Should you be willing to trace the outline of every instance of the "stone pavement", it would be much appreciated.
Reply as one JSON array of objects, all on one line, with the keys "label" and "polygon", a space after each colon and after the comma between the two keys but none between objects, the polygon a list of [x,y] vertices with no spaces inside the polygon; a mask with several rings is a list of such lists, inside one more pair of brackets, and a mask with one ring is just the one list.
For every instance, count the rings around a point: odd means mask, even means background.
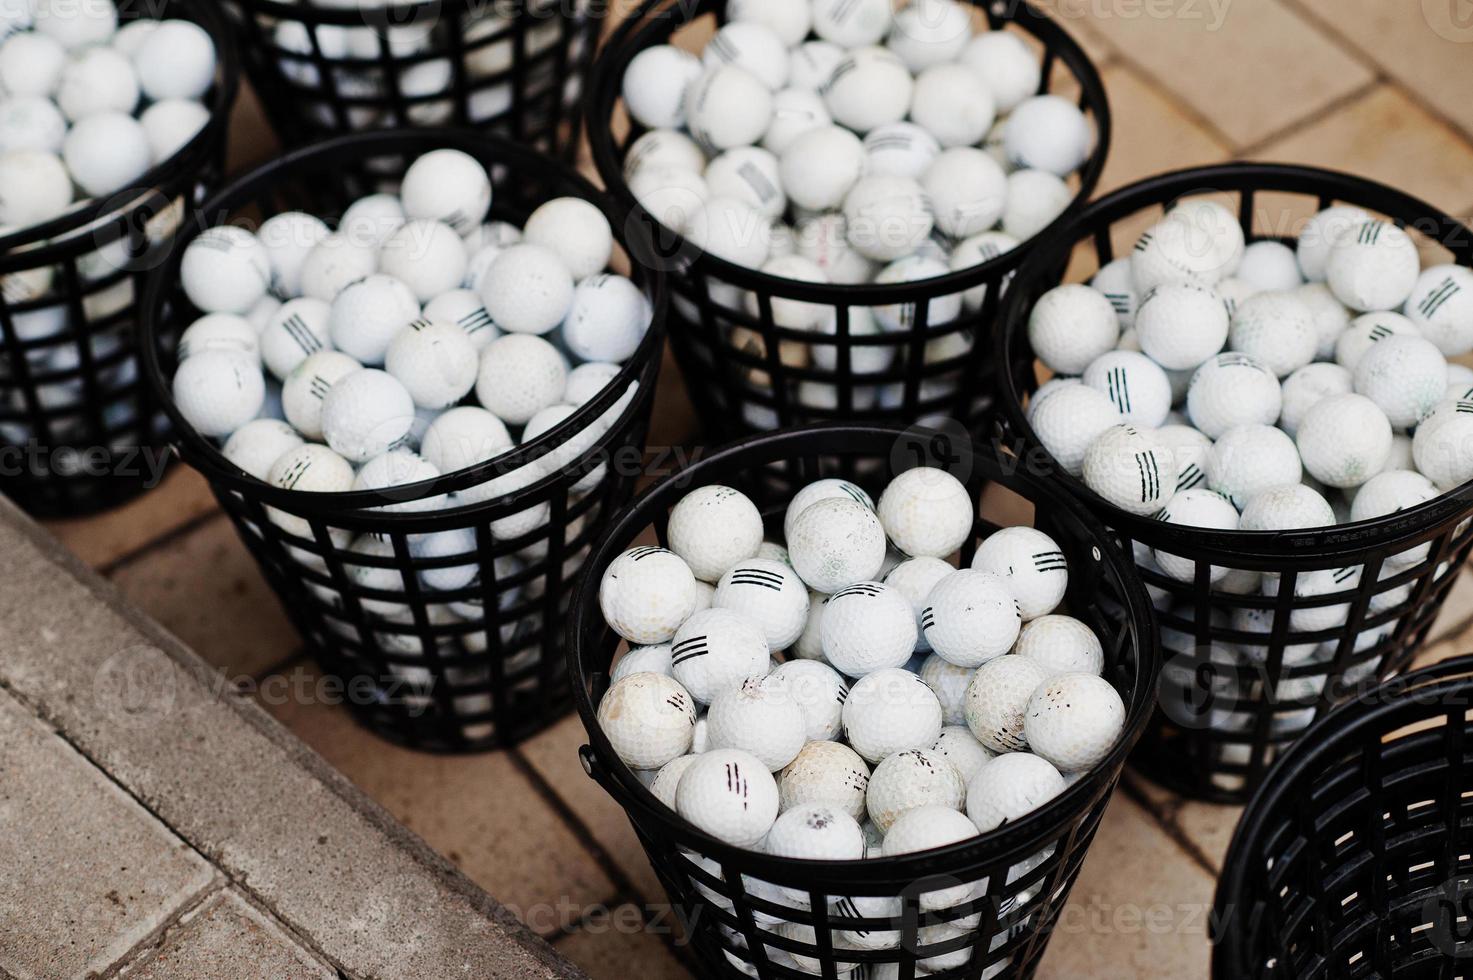
[{"label": "stone pavement", "polygon": [[[1473,214],[1473,24],[1459,20],[1457,0],[1041,0],[1096,57],[1108,89],[1117,129],[1101,192],[1163,170],[1239,157],[1319,164],[1387,181],[1465,218]],[[662,893],[619,809],[584,775],[575,757],[584,734],[570,717],[513,751],[445,760],[410,754],[362,733],[336,708],[290,699],[268,709],[406,825],[594,977],[658,979],[688,976],[658,923]],[[1238,811],[1179,799],[1128,773],[1072,895],[1071,912],[1044,961],[1041,977],[1113,980],[1188,980],[1206,975],[1205,913]],[[231,677],[312,678],[298,640],[200,479],[180,468],[163,486],[126,508],[88,520],[53,524],[52,530],[133,600]],[[1426,658],[1473,650],[1473,584],[1464,570]],[[674,445],[692,440],[685,394],[673,364],[666,363],[651,444]],[[236,169],[271,152],[248,98],[233,133]],[[231,912],[209,913],[197,931],[217,933]],[[188,889],[187,864],[156,888]],[[1166,924],[1142,925],[1141,914],[1166,911]]]},{"label": "stone pavement", "polygon": [[462,976],[572,978],[584,975],[249,701],[221,682],[221,676],[135,609],[10,505],[0,500],[0,868],[0,978],[26,980],[123,976],[163,980],[315,980]]}]

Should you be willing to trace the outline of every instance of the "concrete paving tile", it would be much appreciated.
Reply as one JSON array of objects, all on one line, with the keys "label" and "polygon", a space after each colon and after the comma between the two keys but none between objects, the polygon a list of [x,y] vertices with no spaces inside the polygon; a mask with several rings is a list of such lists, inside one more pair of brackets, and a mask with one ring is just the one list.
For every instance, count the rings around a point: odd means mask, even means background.
[{"label": "concrete paving tile", "polygon": [[112,578],[123,594],[197,651],[206,660],[230,676],[257,675],[288,658],[302,643],[228,518],[220,516],[164,547],[148,552],[119,569]]},{"label": "concrete paving tile", "polygon": [[1251,145],[1302,119],[1371,81],[1372,73],[1279,0],[1154,0],[1103,4],[1100,0],[1061,0],[1060,9],[1086,21],[1126,58],[1143,67],[1165,91],[1179,98],[1207,118],[1237,146]]},{"label": "concrete paving tile", "polygon": [[595,916],[577,930],[555,943],[555,948],[581,968],[594,980],[624,980],[635,975],[644,980],[687,980],[691,975],[666,945],[664,939],[642,925],[639,909],[631,905],[622,905]]},{"label": "concrete paving tile", "polygon": [[119,973],[125,980],[195,980],[218,977],[233,980],[333,980],[338,975],[306,951],[276,923],[245,902],[236,891],[230,890],[212,898],[167,933],[161,946]]},{"label": "concrete paving tile", "polygon": [[192,849],[9,695],[0,690],[0,866],[6,870],[0,876],[0,973],[28,980],[58,980],[101,972],[159,929],[210,885],[216,874]]},{"label": "concrete paving tile", "polygon": [[175,462],[160,485],[121,507],[90,517],[42,522],[47,529],[85,562],[94,567],[103,566],[137,550],[169,531],[215,509],[217,505],[203,477],[185,465]]},{"label": "concrete paving tile", "polygon": [[519,746],[518,750],[525,760],[553,789],[562,801],[582,822],[594,839],[627,877],[646,903],[664,903],[666,896],[622,807],[585,773],[578,758],[578,749],[586,743],[586,733],[578,716],[570,716]]},{"label": "concrete paving tile", "polygon": [[1114,133],[1111,149],[1100,184],[1099,193],[1105,193],[1152,174],[1219,161],[1228,157],[1227,146],[1177,103],[1126,66],[1118,64],[1104,70],[1103,76],[1111,104]]},{"label": "concrete paving tile", "polygon": [[1382,84],[1328,116],[1263,147],[1256,155],[1262,159],[1332,167],[1383,181],[1445,209],[1465,209],[1473,172],[1473,147],[1393,86]]},{"label": "concrete paving tile", "polygon": [[1427,0],[1417,3],[1387,3],[1382,0],[1293,0],[1294,4],[1316,16],[1327,33],[1337,34],[1355,47],[1357,51],[1462,128],[1464,135],[1473,138],[1473,73],[1469,72],[1469,59],[1473,52],[1473,23],[1457,0]]},{"label": "concrete paving tile", "polygon": [[313,669],[303,665],[290,672],[293,682],[279,689],[263,683],[260,694],[264,707],[394,816],[540,934],[550,934],[577,922],[581,910],[614,894],[617,888],[505,753],[447,756],[415,752],[390,744],[356,725],[343,707],[322,703]]},{"label": "concrete paving tile", "polygon": [[1215,881],[1164,834],[1144,809],[1118,791],[1111,801],[1036,976],[1041,980],[1063,980],[1089,976],[1093,980],[1142,980],[1146,978],[1205,978],[1209,955],[1206,935]]}]

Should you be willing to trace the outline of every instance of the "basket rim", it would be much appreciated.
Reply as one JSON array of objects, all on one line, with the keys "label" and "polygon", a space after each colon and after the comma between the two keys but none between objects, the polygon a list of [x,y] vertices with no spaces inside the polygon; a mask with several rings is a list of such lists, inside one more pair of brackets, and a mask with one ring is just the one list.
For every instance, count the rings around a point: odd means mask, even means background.
[{"label": "basket rim", "polygon": [[[623,70],[637,53],[652,45],[666,42],[674,30],[708,13],[722,13],[720,0],[645,0],[605,41],[592,65],[583,112],[594,164],[608,191],[634,220],[673,239],[675,253],[691,255],[686,266],[736,286],[772,296],[842,307],[904,303],[951,295],[988,282],[1017,267],[1036,243],[1052,237],[1092,196],[1103,172],[1112,140],[1112,119],[1107,92],[1097,66],[1065,27],[1040,12],[1030,0],[960,0],[995,18],[1017,24],[1043,43],[1067,66],[1080,86],[1080,103],[1094,116],[1095,144],[1079,173],[1080,187],[1064,211],[1044,228],[1009,251],[979,265],[927,279],[895,284],[862,284],[812,283],[778,277],[739,265],[697,249],[683,236],[663,226],[636,201],[623,174],[623,161],[615,148],[610,125],[617,101],[621,98]],[[668,2],[669,9],[660,13],[655,9]]]},{"label": "basket rim", "polygon": [[476,0],[392,0],[388,3],[363,6],[348,4],[339,6],[294,2],[287,0],[222,0],[227,5],[236,5],[257,15],[318,26],[333,26],[375,28],[377,24],[370,22],[366,15],[375,14],[384,21],[382,26],[390,28],[411,26],[424,16],[456,15],[469,12]]},{"label": "basket rim", "polygon": [[[198,167],[198,160],[219,144],[228,127],[231,111],[239,92],[242,62],[233,31],[220,7],[211,3],[186,3],[176,0],[163,13],[189,11],[187,19],[197,23],[211,33],[220,77],[212,87],[215,96],[208,102],[209,119],[205,126],[171,156],[148,169],[132,186],[101,198],[94,198],[47,221],[0,234],[0,269],[25,269],[57,261],[72,253],[83,236],[75,233],[93,229],[94,235],[86,239],[88,243],[106,245],[128,233],[128,216],[144,202],[169,204],[169,199],[158,190],[160,185],[186,175]],[[112,222],[117,232],[101,242],[96,234]],[[142,16],[134,19],[167,19]]]},{"label": "basket rim", "polygon": [[[697,484],[703,473],[738,462],[758,450],[773,445],[802,444],[816,437],[896,440],[939,433],[925,426],[878,423],[817,423],[748,436],[715,449],[696,462],[652,485],[617,513],[589,553],[570,607],[566,655],[578,713],[588,740],[581,753],[586,771],[623,807],[682,843],[700,847],[698,852],[723,864],[731,862],[748,874],[781,876],[805,869],[829,871],[838,876],[873,877],[887,873],[913,878],[942,872],[959,861],[976,861],[984,852],[999,860],[1035,847],[1038,839],[1055,835],[1107,795],[1154,711],[1160,649],[1151,603],[1129,557],[1114,546],[1108,531],[1080,504],[1019,468],[1009,475],[1087,528],[1106,568],[1118,580],[1129,621],[1136,627],[1140,697],[1129,700],[1124,731],[1107,758],[1045,805],[1018,820],[955,844],[902,856],[833,861],[777,857],[725,843],[705,833],[660,803],[618,758],[598,724],[582,664],[586,641],[582,624],[601,614],[597,595],[601,578],[591,570],[604,568],[646,528],[657,498]],[[972,446],[974,459],[982,447]]]},{"label": "basket rim", "polygon": [[[171,240],[167,256],[148,277],[139,312],[139,354],[145,377],[176,429],[172,440],[177,452],[215,485],[298,514],[319,516],[371,510],[374,521],[403,528],[429,518],[463,514],[529,496],[558,474],[557,470],[515,491],[484,502],[443,509],[414,512],[372,510],[468,488],[526,466],[575,437],[623,397],[632,381],[640,384],[625,413],[651,396],[663,349],[668,291],[664,274],[641,261],[648,242],[619,229],[612,201],[573,169],[552,158],[507,139],[478,131],[446,128],[405,128],[344,133],[299,147],[240,176],[195,209],[194,234],[178,234]],[[549,170],[608,217],[617,242],[630,257],[632,277],[651,298],[652,321],[636,350],[603,389],[562,422],[533,440],[476,464],[426,480],[385,489],[318,493],[274,487],[235,468],[215,445],[186,422],[173,401],[171,380],[165,377],[160,355],[162,307],[174,286],[174,272],[188,243],[207,227],[223,223],[229,212],[303,167],[344,152],[421,153],[440,148],[459,149],[475,157],[488,151],[512,168]]]},{"label": "basket rim", "polygon": [[1242,906],[1249,871],[1269,822],[1281,814],[1283,801],[1316,774],[1321,758],[1404,707],[1409,697],[1473,696],[1473,653],[1442,660],[1410,672],[1387,679],[1365,693],[1334,708],[1297,739],[1272,764],[1246,804],[1225,855],[1213,902],[1212,967],[1214,978],[1249,976],[1242,959],[1241,932],[1228,924],[1242,921],[1247,912]]},{"label": "basket rim", "polygon": [[1352,557],[1368,550],[1394,546],[1473,511],[1473,481],[1411,508],[1371,520],[1289,531],[1209,530],[1133,515],[1109,503],[1061,467],[1028,423],[1012,366],[1024,343],[1029,303],[1027,286],[1036,280],[1052,281],[1074,247],[1100,234],[1116,220],[1180,198],[1223,191],[1284,192],[1319,196],[1322,206],[1334,202],[1355,203],[1366,196],[1381,203],[1363,206],[1385,213],[1387,207],[1421,214],[1423,219],[1390,215],[1401,222],[1432,218],[1451,235],[1460,235],[1462,244],[1443,243],[1461,264],[1473,264],[1473,230],[1446,212],[1411,195],[1365,177],[1327,168],[1258,161],[1236,161],[1166,172],[1137,181],[1096,200],[1075,215],[1022,263],[1002,304],[996,342],[995,379],[1006,427],[1027,444],[1028,452],[1042,452],[1056,479],[1111,527],[1127,532],[1131,537],[1202,549],[1204,554],[1229,560],[1272,561],[1292,552],[1326,558]]}]

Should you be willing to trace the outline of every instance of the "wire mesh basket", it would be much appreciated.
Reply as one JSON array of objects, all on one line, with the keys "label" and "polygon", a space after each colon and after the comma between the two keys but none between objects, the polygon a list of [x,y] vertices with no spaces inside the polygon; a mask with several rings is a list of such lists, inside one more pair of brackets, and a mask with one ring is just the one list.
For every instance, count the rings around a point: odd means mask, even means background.
[{"label": "wire mesh basket", "polygon": [[[572,694],[561,652],[570,590],[601,524],[628,499],[642,470],[643,447],[664,339],[663,279],[631,258],[645,246],[617,236],[615,260],[650,299],[655,318],[637,350],[605,388],[560,424],[529,442],[468,468],[384,490],[313,494],[274,487],[241,471],[185,422],[170,396],[175,340],[196,315],[177,283],[183,249],[208,226],[254,222],[292,208],[332,218],[359,196],[380,188],[379,174],[406,167],[425,152],[449,147],[471,155],[498,176],[490,219],[522,223],[538,205],[554,197],[576,196],[595,203],[612,221],[612,204],[572,170],[515,143],[466,131],[412,130],[344,135],[285,155],[231,184],[203,206],[204,221],[185,230],[152,280],[145,301],[144,368],[151,386],[176,426],[178,454],[205,477],[319,664],[341,682],[345,702],[361,722],[379,734],[414,748],[447,752],[480,750],[521,740],[555,720],[571,708]],[[521,488],[475,502],[482,494],[447,502],[436,499],[529,467],[539,474],[510,481]]]},{"label": "wire mesh basket", "polygon": [[[1404,668],[1422,645],[1472,546],[1473,486],[1465,486],[1415,507],[1373,520],[1295,531],[1221,531],[1190,527],[1126,513],[1099,497],[1049,455],[1025,416],[1025,404],[1042,380],[1027,332],[1028,312],[1041,294],[1063,281],[1084,281],[1118,254],[1127,254],[1139,236],[1169,207],[1186,196],[1216,199],[1238,216],[1248,241],[1272,239],[1294,244],[1294,230],[1319,210],[1338,203],[1355,205],[1404,227],[1439,261],[1473,264],[1473,237],[1464,225],[1430,205],[1381,184],[1333,171],[1277,164],[1233,163],[1152,177],[1094,202],[1020,269],[1006,304],[999,358],[1001,401],[1015,449],[1046,469],[1135,550],[1158,612],[1164,660],[1159,709],[1132,762],[1155,780],[1190,797],[1244,803],[1277,754],[1301,735],[1316,717],[1368,684]],[[1145,559],[1154,550],[1186,560],[1192,580],[1174,579]],[[1307,575],[1330,572],[1337,579],[1334,588],[1297,587]],[[1278,575],[1277,595],[1259,594],[1261,576]],[[1229,569],[1215,584],[1214,569]]]},{"label": "wire mesh basket", "polygon": [[82,202],[57,218],[24,228],[0,229],[0,490],[36,516],[76,516],[114,506],[157,484],[168,462],[167,421],[138,372],[134,309],[146,276],[189,209],[199,204],[222,178],[228,117],[239,86],[239,63],[225,20],[214,6],[167,0],[152,4],[119,4],[120,24],[140,19],[185,19],[204,27],[216,45],[217,78],[203,100],[210,120],[185,146],[142,176],[132,188]]},{"label": "wire mesh basket", "polygon": [[1467,911],[1473,892],[1473,833],[1469,830],[1470,754],[1473,750],[1473,657],[1450,659],[1391,680],[1327,715],[1276,762],[1243,815],[1226,857],[1215,900],[1213,974],[1216,978],[1285,978],[1454,977],[1464,975],[1473,944]]},{"label": "wire mesh basket", "polygon": [[[704,976],[780,978],[843,977],[863,968],[906,980],[926,974],[940,978],[1032,976],[1131,747],[1149,717],[1158,665],[1149,602],[1127,558],[1108,542],[1108,533],[1079,506],[1003,457],[974,449],[970,440],[919,427],[817,425],[750,437],[715,452],[649,490],[615,520],[595,547],[574,603],[569,658],[579,711],[590,739],[581,752],[584,768],[625,810],[671,900],[679,909]],[[788,859],[733,847],[708,836],[664,806],[618,758],[595,718],[621,640],[604,623],[598,598],[602,570],[636,541],[665,543],[669,511],[693,488],[714,483],[745,489],[761,481],[762,470],[777,467],[798,482],[848,475],[877,492],[892,475],[919,465],[943,467],[963,481],[981,503],[974,536],[960,551],[965,568],[979,538],[1004,524],[1032,521],[1056,540],[1069,561],[1070,581],[1063,605],[1098,632],[1106,649],[1105,677],[1120,691],[1128,710],[1123,735],[1109,756],[1051,802],[1022,818],[971,840],[910,856],[832,862]],[[784,506],[764,509],[770,540],[780,540]],[[948,908],[933,908],[944,886],[973,896]],[[858,944],[845,937],[856,932],[892,940]]]},{"label": "wire mesh basket", "polygon": [[570,158],[577,144],[579,119],[577,110],[598,37],[602,9],[587,0],[564,3],[551,0],[488,4],[470,0],[404,0],[383,4],[297,3],[284,0],[221,0],[236,26],[248,74],[274,128],[287,145],[299,145],[337,133],[377,128],[436,127],[475,128],[528,145],[543,152]]},{"label": "wire mesh basket", "polygon": [[[742,267],[701,251],[641,209],[627,181],[625,154],[645,130],[629,118],[621,99],[621,78],[634,56],[654,45],[680,42],[681,31],[724,22],[726,4],[720,0],[675,3],[649,0],[611,36],[593,67],[587,109],[589,140],[601,179],[635,221],[648,227],[664,267],[672,273],[672,348],[703,426],[714,442],[809,422],[871,421],[903,424],[952,418],[979,432],[994,401],[990,379],[991,337],[1004,284],[1026,255],[1028,242],[970,268],[934,278],[891,285],[805,283]],[[1078,209],[1091,194],[1103,168],[1110,140],[1109,106],[1099,74],[1081,47],[1056,23],[1025,2],[975,2],[975,18],[992,29],[1013,31],[1042,53],[1042,91],[1076,99],[1095,127],[1093,150],[1071,184],[1076,193],[1065,214]],[[773,309],[796,303],[814,305],[824,311],[822,332],[777,325]],[[878,331],[869,326],[872,310],[893,318],[898,329]],[[1062,217],[1029,241],[1048,235]]]}]

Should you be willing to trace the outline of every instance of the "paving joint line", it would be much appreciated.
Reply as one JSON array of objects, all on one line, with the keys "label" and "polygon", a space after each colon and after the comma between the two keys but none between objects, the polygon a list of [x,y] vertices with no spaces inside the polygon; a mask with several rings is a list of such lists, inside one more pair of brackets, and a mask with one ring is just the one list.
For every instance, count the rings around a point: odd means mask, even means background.
[{"label": "paving joint line", "polygon": [[[1334,42],[1347,53],[1379,72],[1385,71],[1364,48],[1315,11],[1305,6],[1301,0],[1283,0],[1284,4],[1293,12],[1297,13],[1313,27]],[[1429,102],[1414,88],[1392,76],[1392,82],[1408,99],[1448,127],[1466,143],[1473,145],[1473,132]]]},{"label": "paving joint line", "polygon": [[95,572],[105,578],[111,578],[118,572],[136,563],[143,558],[162,547],[172,543],[208,525],[214,521],[225,517],[224,511],[216,506],[209,511],[191,518],[157,536],[134,549],[95,567]]},{"label": "paving joint line", "polygon": [[1149,69],[1132,59],[1122,54],[1114,64],[1133,75],[1162,98],[1168,101],[1193,123],[1198,126],[1229,155],[1235,154],[1237,142],[1221,129],[1206,115],[1176,95],[1173,89]]},{"label": "paving joint line", "polygon": [[507,755],[514,765],[529,781],[533,788],[554,811],[620,892],[625,893],[637,899],[640,905],[647,905],[649,900],[617,864],[584,822],[561,797],[552,786],[523,755],[518,746],[507,749]]},{"label": "paving joint line", "polygon": [[186,917],[202,907],[213,898],[229,889],[228,878],[211,863],[211,867],[216,873],[209,883],[174,910],[166,920],[95,976],[97,980],[111,980],[122,975],[123,971],[147,965],[151,957],[164,947],[171,933],[178,929]]},{"label": "paving joint line", "polygon": [[81,745],[60,728],[56,720],[11,685],[4,677],[0,677],[0,691],[4,691],[24,706],[59,738],[105,778],[204,861],[230,886],[250,898],[259,909],[268,913],[280,928],[296,942],[343,977],[353,978],[353,974],[329,954],[324,951],[314,939],[301,931],[267,899],[214,860],[147,802],[119,780]]},{"label": "paving joint line", "polygon": [[1383,85],[1396,85],[1393,80],[1377,72],[1365,83],[1331,100],[1309,114],[1282,127],[1236,151],[1240,157],[1250,157],[1259,153],[1272,144],[1302,133],[1366,98]]},{"label": "paving joint line", "polygon": [[1220,876],[1220,871],[1194,841],[1185,832],[1175,820],[1175,814],[1169,819],[1163,817],[1157,811],[1156,805],[1135,782],[1130,776],[1122,774],[1119,786],[1124,795],[1145,810],[1166,836],[1172,840],[1185,855],[1215,879]]}]

